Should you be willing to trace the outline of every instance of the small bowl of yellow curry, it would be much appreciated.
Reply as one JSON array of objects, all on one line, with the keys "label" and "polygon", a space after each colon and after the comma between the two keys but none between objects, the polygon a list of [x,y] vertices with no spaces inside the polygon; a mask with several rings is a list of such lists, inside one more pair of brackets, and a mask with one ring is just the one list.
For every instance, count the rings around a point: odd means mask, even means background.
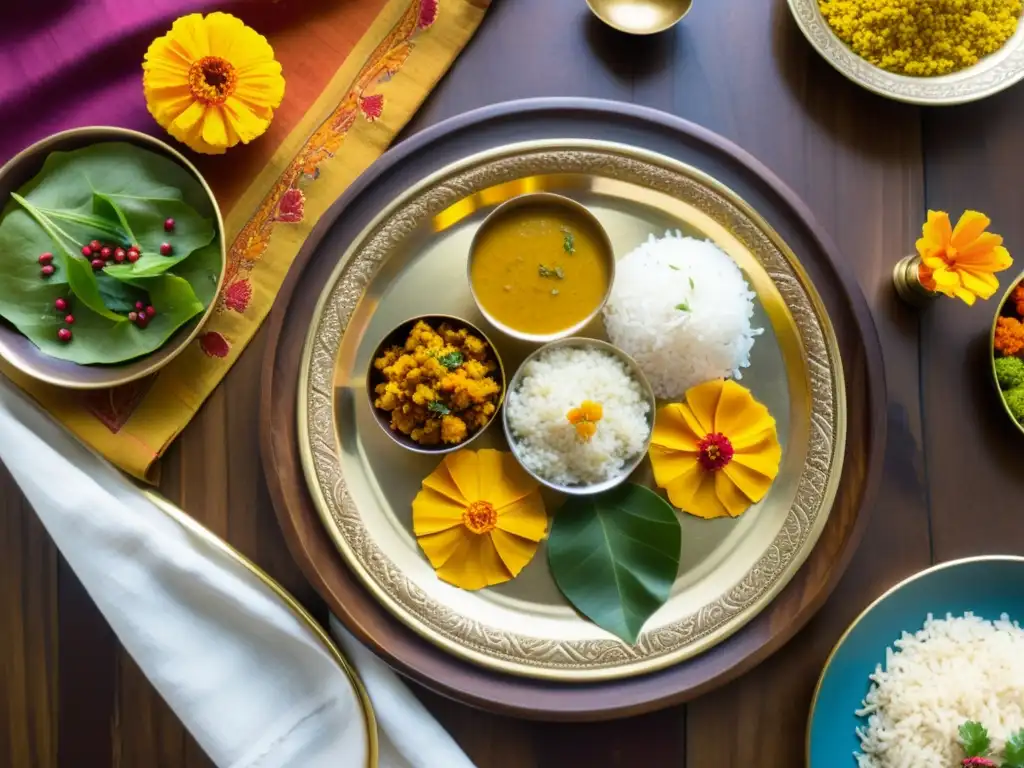
[{"label": "small bowl of yellow curry", "polygon": [[468,263],[468,274],[472,295],[482,314],[496,327],[513,337],[532,342],[544,343],[574,335],[596,317],[608,299],[614,278],[615,260],[611,242],[597,218],[584,206],[568,198],[550,193],[530,193],[506,201],[489,214],[473,238]]},{"label": "small bowl of yellow curry", "polygon": [[370,405],[379,426],[399,445],[418,453],[445,453],[465,447],[488,427],[501,405],[505,392],[505,372],[497,351],[485,334],[467,321],[448,315],[429,315],[407,320],[393,330],[378,344],[371,362],[367,383]]}]

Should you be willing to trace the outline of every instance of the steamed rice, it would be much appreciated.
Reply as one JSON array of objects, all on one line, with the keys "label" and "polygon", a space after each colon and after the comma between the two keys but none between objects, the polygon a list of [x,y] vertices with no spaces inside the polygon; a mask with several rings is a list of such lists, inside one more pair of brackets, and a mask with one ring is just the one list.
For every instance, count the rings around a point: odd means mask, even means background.
[{"label": "steamed rice", "polygon": [[754,338],[764,330],[751,327],[755,298],[736,263],[713,243],[684,236],[678,230],[659,239],[652,237],[617,262],[615,282],[604,310],[604,321],[611,342],[635,359],[658,397],[677,399],[690,387],[717,378],[741,378],[741,369],[749,365]]},{"label": "steamed rice", "polygon": [[[642,388],[619,358],[599,349],[556,347],[541,353],[523,366],[520,384],[506,397],[506,416],[519,460],[529,470],[553,483],[564,485],[593,485],[621,474],[626,464],[644,450],[650,433],[649,404]],[[603,413],[595,435],[587,442],[578,439],[575,427],[567,420],[567,413],[587,399],[602,404]]]},{"label": "steamed rice", "polygon": [[898,768],[959,765],[964,756],[958,741],[958,727],[969,719],[983,723],[993,738],[993,749],[998,753],[1007,737],[1024,726],[1024,631],[1005,614],[994,623],[968,613],[960,617],[935,620],[929,613],[923,629],[914,634],[904,633],[886,653],[885,668],[879,665],[870,677],[873,683],[857,715],[868,717],[868,726],[856,729],[862,748],[856,757],[859,768]]}]

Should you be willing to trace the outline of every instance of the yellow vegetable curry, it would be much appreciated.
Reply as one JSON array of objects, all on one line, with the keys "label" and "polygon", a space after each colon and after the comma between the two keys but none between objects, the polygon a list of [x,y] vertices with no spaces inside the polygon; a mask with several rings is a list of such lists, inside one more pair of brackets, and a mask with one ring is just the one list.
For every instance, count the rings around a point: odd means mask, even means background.
[{"label": "yellow vegetable curry", "polygon": [[519,333],[542,336],[565,331],[589,317],[603,302],[611,280],[610,260],[605,241],[592,222],[568,208],[538,203],[515,208],[489,223],[478,238],[472,260],[470,279],[478,303],[494,322]]},{"label": "yellow vegetable curry", "polygon": [[415,324],[402,345],[389,348],[373,361],[373,367],[384,379],[374,387],[374,407],[390,413],[390,427],[422,445],[459,444],[484,427],[496,410],[502,386],[492,375],[499,367],[488,344],[465,329],[457,329],[443,322],[436,330],[423,320]]}]

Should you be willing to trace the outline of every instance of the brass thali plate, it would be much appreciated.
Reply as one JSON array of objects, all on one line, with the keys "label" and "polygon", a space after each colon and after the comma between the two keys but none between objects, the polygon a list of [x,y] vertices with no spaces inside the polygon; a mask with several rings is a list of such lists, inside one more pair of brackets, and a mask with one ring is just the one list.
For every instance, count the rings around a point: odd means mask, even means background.
[{"label": "brass thali plate", "polygon": [[[303,350],[297,410],[300,453],[309,489],[325,526],[348,565],[387,609],[426,639],[462,658],[511,674],[578,682],[628,677],[660,669],[707,650],[740,629],[774,598],[807,558],[828,518],[841,474],[846,432],[845,390],[838,344],[822,303],[796,257],[769,225],[733,192],[702,172],[667,157],[629,146],[588,140],[544,140],[512,145],[469,157],[413,183],[354,239],[323,288]],[[742,381],[775,415],[784,452],[779,475],[767,497],[740,518],[708,521],[681,514],[683,544],[679,574],[669,600],[648,621],[635,646],[627,645],[579,616],[561,596],[549,572],[544,546],[516,580],[477,592],[463,591],[438,580],[411,532],[411,501],[440,458],[413,454],[390,441],[376,423],[366,397],[365,378],[376,343],[400,322],[419,314],[452,314],[484,328],[498,347],[509,376],[533,347],[492,330],[475,308],[466,278],[466,259],[474,231],[489,211],[512,196],[533,191],[554,191],[586,204],[606,227],[619,258],[648,237],[672,229],[712,240],[738,262],[757,296],[754,325],[763,328]],[[472,447],[506,447],[501,431],[493,425]],[[631,479],[651,485],[650,464],[645,460]],[[599,318],[581,334],[605,338]],[[559,499],[549,497],[548,509],[556,510]]]}]

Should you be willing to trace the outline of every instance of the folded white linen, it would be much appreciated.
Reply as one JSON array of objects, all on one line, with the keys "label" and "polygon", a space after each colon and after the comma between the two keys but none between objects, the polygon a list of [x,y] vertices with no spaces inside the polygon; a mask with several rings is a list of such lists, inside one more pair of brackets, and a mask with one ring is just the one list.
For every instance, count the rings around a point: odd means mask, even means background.
[{"label": "folded white linen", "polygon": [[[132,657],[217,766],[224,768],[355,768],[369,763],[371,744],[355,687],[315,634],[268,586],[218,545],[178,524],[106,461],[89,450],[0,375],[0,459],[14,477],[66,559]],[[390,670],[336,625],[335,631],[364,681],[378,718],[382,768],[472,768],[472,763]]]}]

